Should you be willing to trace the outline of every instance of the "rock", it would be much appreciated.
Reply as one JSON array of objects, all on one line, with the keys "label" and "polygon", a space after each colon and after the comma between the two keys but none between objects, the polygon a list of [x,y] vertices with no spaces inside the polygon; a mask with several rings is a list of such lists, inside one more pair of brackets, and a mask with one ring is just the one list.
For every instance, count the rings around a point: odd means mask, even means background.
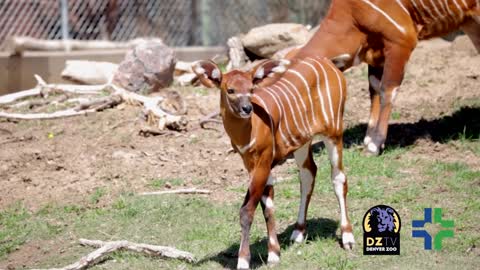
[{"label": "rock", "polygon": [[168,86],[172,83],[175,66],[177,60],[174,51],[160,41],[152,41],[139,44],[133,49],[127,53],[125,58],[119,66],[117,71],[114,76],[113,83],[127,90],[143,94],[149,94],[163,88]]},{"label": "rock", "polygon": [[276,24],[271,24],[251,29],[246,35],[241,38],[243,46],[249,51],[260,57],[266,58],[270,58],[278,51],[288,47],[305,44],[310,38],[313,33],[310,33],[308,28],[301,24],[281,23]]}]

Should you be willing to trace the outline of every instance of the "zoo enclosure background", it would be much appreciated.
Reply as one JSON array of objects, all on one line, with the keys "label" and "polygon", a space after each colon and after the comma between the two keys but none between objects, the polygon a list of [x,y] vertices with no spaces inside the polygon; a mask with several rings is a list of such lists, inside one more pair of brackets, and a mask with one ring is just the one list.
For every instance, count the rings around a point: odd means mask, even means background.
[{"label": "zoo enclosure background", "polygon": [[[57,40],[64,38],[68,38],[84,40],[101,40],[124,41],[139,37],[160,37],[169,46],[218,45],[224,44],[229,37],[246,32],[254,27],[273,22],[295,22],[315,26],[325,15],[331,0],[171,0],[0,0],[0,51],[5,50],[9,38],[13,36],[27,36],[44,39]],[[66,13],[62,22],[62,7]]]}]

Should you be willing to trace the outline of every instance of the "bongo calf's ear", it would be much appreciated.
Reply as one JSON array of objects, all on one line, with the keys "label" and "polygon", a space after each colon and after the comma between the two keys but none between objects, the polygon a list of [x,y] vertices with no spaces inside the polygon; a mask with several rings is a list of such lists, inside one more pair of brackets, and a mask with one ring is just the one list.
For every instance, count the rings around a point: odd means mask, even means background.
[{"label": "bongo calf's ear", "polygon": [[205,86],[209,88],[213,88],[215,87],[219,88],[222,80],[222,73],[218,67],[213,61],[209,60],[201,60],[196,62],[192,65],[192,69],[199,79],[201,83]]},{"label": "bongo calf's ear", "polygon": [[262,82],[265,78],[272,77],[276,74],[283,74],[287,69],[290,64],[290,61],[285,59],[280,59],[282,60],[267,60],[262,62],[252,69],[252,76],[254,84],[258,84]]}]

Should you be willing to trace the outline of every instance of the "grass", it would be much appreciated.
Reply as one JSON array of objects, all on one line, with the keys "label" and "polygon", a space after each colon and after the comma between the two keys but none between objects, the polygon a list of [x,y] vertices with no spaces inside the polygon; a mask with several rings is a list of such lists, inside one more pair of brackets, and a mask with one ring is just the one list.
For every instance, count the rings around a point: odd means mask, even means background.
[{"label": "grass", "polygon": [[[289,178],[276,186],[276,215],[282,250],[282,263],[275,269],[367,269],[373,267],[404,269],[423,269],[428,268],[451,269],[474,269],[480,262],[480,258],[468,249],[479,244],[477,216],[480,209],[480,171],[461,162],[445,162],[437,160],[414,160],[404,157],[412,149],[404,148],[388,149],[381,157],[365,157],[354,147],[344,150],[344,161],[350,186],[348,200],[350,217],[353,222],[357,245],[355,250],[349,254],[340,248],[338,242],[338,207],[330,180],[330,171],[325,151],[321,146],[315,154],[315,160],[319,167],[316,184],[309,211],[308,236],[306,243],[291,245],[288,239],[295,221],[299,202],[298,173],[293,164],[286,169]],[[126,194],[116,199],[111,205],[103,207],[80,207],[76,205],[47,205],[37,212],[29,212],[19,204],[0,212],[0,260],[7,258],[8,254],[29,243],[55,242],[59,244],[46,247],[45,255],[35,267],[58,267],[70,263],[92,250],[78,245],[75,241],[79,238],[110,240],[127,239],[131,241],[173,246],[193,253],[200,261],[194,265],[175,260],[165,260],[124,252],[115,252],[111,258],[93,269],[215,269],[236,267],[236,255],[239,245],[239,224],[238,211],[241,201],[213,202],[204,197],[169,195],[158,197],[142,197]],[[401,256],[363,256],[361,223],[365,211],[375,204],[389,204],[398,211],[402,220]],[[442,207],[446,216],[455,220],[455,238],[446,239],[443,251],[424,251],[422,240],[411,238],[411,219],[421,217],[423,207]],[[252,266],[267,269],[264,264],[267,254],[264,222],[261,211],[257,211],[251,233]],[[150,184],[153,188],[162,187],[168,182],[175,186],[183,183],[183,179],[153,179]],[[93,206],[109,191],[98,187],[88,199]],[[244,189],[230,190],[243,195]],[[470,144],[459,140],[460,144]]]},{"label": "grass", "polygon": [[[344,157],[345,170],[349,183],[348,204],[357,244],[353,252],[346,252],[339,247],[338,205],[330,179],[330,168],[326,152],[322,145],[317,145],[314,156],[318,169],[315,188],[308,216],[307,241],[301,244],[292,245],[288,240],[296,220],[300,195],[297,168],[292,163],[282,169],[287,177],[275,187],[276,197],[275,202],[277,226],[282,249],[282,263],[274,269],[368,269],[374,267],[389,269],[475,269],[480,263],[478,247],[480,242],[478,215],[480,211],[480,170],[461,158],[444,160],[440,157],[418,158],[410,153],[417,147],[388,148],[381,157],[366,157],[358,150],[364,130],[357,127],[346,131],[345,136],[351,144],[346,146]],[[218,269],[235,267],[240,235],[238,211],[242,200],[212,201],[207,197],[168,195],[157,197],[141,197],[123,193],[109,205],[97,204],[110,191],[105,188],[97,188],[85,201],[86,206],[72,205],[45,205],[35,212],[27,211],[20,202],[0,211],[0,268],[13,252],[31,245],[43,245],[39,262],[27,267],[43,268],[65,266],[92,250],[78,245],[78,238],[109,240],[127,239],[131,241],[173,246],[193,253],[200,260],[194,265],[175,260],[166,260],[125,252],[115,252],[109,259],[93,269]],[[402,222],[400,256],[362,256],[362,219],[365,211],[377,204],[386,204],[395,208],[400,215]],[[424,207],[443,207],[445,217],[455,221],[455,237],[445,239],[443,251],[423,251],[423,240],[411,237],[411,220],[420,218]],[[268,270],[265,265],[267,250],[266,230],[261,211],[257,211],[251,233],[252,267]],[[449,148],[474,155],[477,160],[480,156],[479,134],[471,133],[476,130],[470,127],[442,142]],[[167,183],[174,187],[183,185],[185,179],[177,178],[152,179],[146,185],[153,189],[163,188]],[[246,187],[225,187],[225,189],[242,197]],[[190,137],[189,144],[200,143],[200,137]],[[195,179],[196,184],[200,185],[209,179]],[[364,76],[365,70],[361,70],[356,76]]]}]

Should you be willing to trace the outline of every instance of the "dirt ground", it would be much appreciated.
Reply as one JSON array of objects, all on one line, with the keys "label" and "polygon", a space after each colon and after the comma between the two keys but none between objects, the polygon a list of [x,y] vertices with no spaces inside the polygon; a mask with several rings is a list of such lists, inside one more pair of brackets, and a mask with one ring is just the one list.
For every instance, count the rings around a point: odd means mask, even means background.
[{"label": "dirt ground", "polygon": [[[139,115],[139,107],[125,106],[86,116],[49,121],[23,121],[15,122],[0,120],[0,210],[20,201],[29,209],[36,210],[50,203],[59,204],[86,204],[93,195],[100,190],[106,194],[100,198],[100,205],[107,204],[120,193],[164,189],[163,183],[168,182],[175,187],[196,187],[226,192],[214,192],[213,200],[231,200],[229,190],[245,187],[248,179],[239,156],[228,152],[230,148],[229,139],[223,131],[207,130],[199,128],[198,120],[218,107],[218,93],[214,90],[198,90],[190,89],[180,89],[188,104],[189,128],[187,132],[151,137],[140,136],[138,132],[142,125]],[[410,61],[406,77],[396,101],[389,137],[387,145],[415,145],[419,155],[441,154],[446,156],[463,154],[439,151],[438,140],[449,134],[454,135],[462,131],[461,125],[455,125],[460,118],[462,123],[479,119],[480,108],[461,108],[461,105],[480,98],[480,56],[476,54],[470,42],[463,37],[451,43],[441,40],[436,40],[420,43]],[[361,142],[368,117],[369,105],[366,74],[366,66],[361,65],[347,72],[349,88],[345,119],[347,128],[346,143]],[[289,166],[289,162],[277,168],[277,176],[281,177]],[[473,156],[468,162],[480,166],[480,161]],[[221,130],[222,125],[210,125]],[[352,132],[357,127],[361,132]]]}]

